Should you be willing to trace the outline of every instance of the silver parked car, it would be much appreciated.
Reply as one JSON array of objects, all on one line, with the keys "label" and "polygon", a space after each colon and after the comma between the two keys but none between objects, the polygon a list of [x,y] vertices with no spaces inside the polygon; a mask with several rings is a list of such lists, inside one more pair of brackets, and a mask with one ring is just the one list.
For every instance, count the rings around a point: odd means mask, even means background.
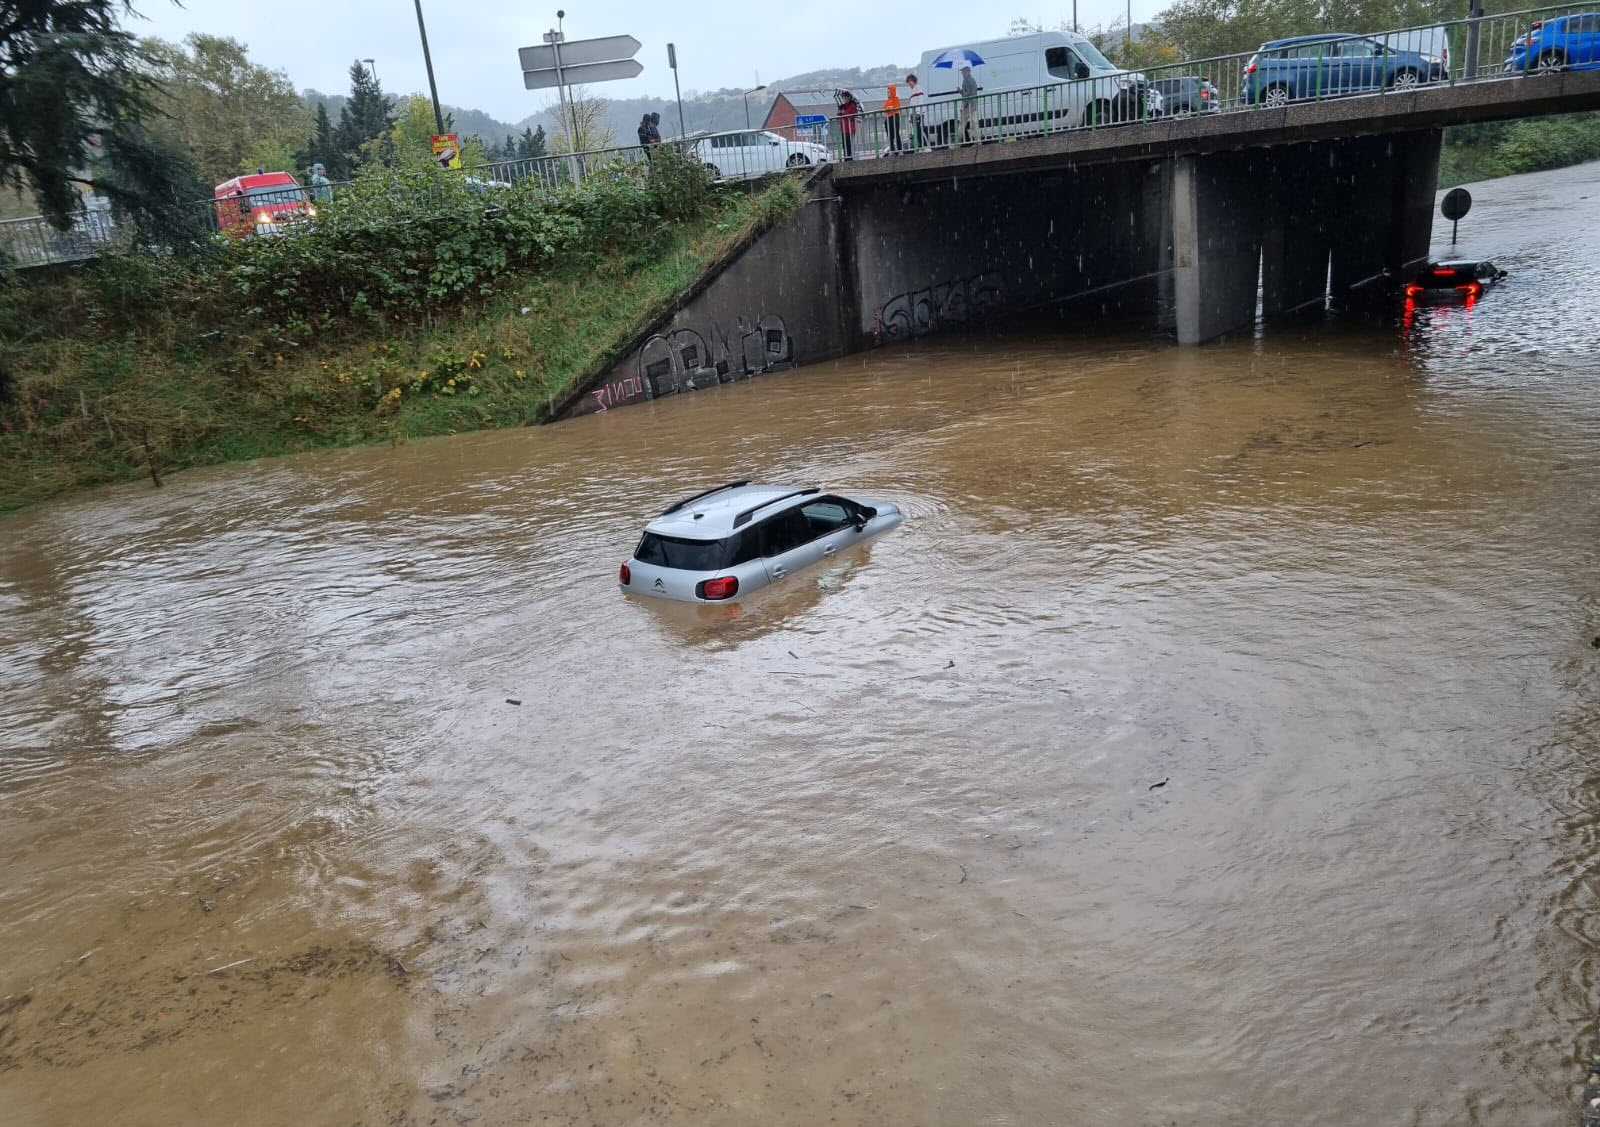
[{"label": "silver parked car", "polygon": [[904,516],[896,505],[807,488],[751,484],[742,480],[712,489],[675,504],[649,523],[632,558],[620,567],[619,583],[623,590],[642,595],[689,601],[719,602],[757,590],[901,524]]}]

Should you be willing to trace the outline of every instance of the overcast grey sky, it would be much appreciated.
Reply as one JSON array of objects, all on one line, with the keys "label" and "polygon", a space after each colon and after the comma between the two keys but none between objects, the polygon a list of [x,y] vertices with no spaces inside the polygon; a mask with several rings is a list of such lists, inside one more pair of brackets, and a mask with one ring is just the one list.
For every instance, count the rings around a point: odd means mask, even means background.
[{"label": "overcast grey sky", "polygon": [[[550,95],[523,91],[516,47],[539,43],[563,6],[568,39],[631,34],[644,44],[637,57],[646,68],[640,78],[596,86],[594,93],[614,97],[673,94],[672,74],[666,63],[666,43],[675,41],[684,91],[747,86],[819,68],[914,63],[925,49],[1004,35],[1013,17],[1023,16],[1050,24],[1071,19],[1072,6],[1028,0],[916,0],[892,4],[877,0],[700,0],[696,3],[647,3],[640,0],[576,0],[529,4],[490,0],[422,0],[440,99],[515,122],[546,105]],[[176,41],[195,30],[245,41],[256,61],[286,72],[296,86],[340,94],[348,89],[348,67],[354,58],[372,58],[386,93],[427,92],[413,0],[187,0],[183,9],[166,0],[133,0],[143,19],[131,21],[130,31]],[[1125,11],[1124,0],[1078,0],[1081,24],[1108,22]],[[1135,1],[1134,19],[1146,19],[1167,2]]]}]

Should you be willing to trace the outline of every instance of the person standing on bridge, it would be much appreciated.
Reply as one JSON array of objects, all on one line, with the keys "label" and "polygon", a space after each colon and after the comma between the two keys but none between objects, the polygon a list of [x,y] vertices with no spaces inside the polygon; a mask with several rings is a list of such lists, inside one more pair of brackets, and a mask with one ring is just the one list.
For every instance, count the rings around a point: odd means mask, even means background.
[{"label": "person standing on bridge", "polygon": [[970,67],[964,64],[960,69],[962,77],[959,89],[960,101],[961,129],[965,144],[981,141],[981,131],[978,112],[978,88]]},{"label": "person standing on bridge", "polygon": [[910,114],[912,148],[919,151],[923,146],[923,119],[922,110],[925,103],[926,95],[919,85],[917,75],[911,72],[906,77],[907,95],[906,100]]},{"label": "person standing on bridge", "polygon": [[852,93],[847,90],[839,92],[839,106],[837,116],[842,142],[845,162],[853,160],[853,152],[857,123],[857,117],[860,111],[860,107]]},{"label": "person standing on bridge", "polygon": [[887,88],[887,94],[882,107],[886,121],[889,150],[892,154],[898,155],[902,149],[902,141],[900,117],[901,104],[896,85],[890,83]]}]

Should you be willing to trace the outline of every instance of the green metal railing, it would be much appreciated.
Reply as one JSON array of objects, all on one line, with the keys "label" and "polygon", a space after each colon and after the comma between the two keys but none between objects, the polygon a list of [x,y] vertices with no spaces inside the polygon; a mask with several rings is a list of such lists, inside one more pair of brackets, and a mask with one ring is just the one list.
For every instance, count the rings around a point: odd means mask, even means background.
[{"label": "green metal railing", "polygon": [[1185,61],[1117,74],[1063,79],[1034,87],[984,92],[965,102],[955,92],[938,92],[902,104],[898,110],[877,109],[827,123],[826,146],[832,160],[875,158],[961,145],[994,143],[1073,131],[1271,109],[1335,98],[1394,96],[1441,85],[1526,78],[1564,69],[1600,69],[1600,48],[1593,37],[1557,34],[1566,18],[1593,16],[1596,4],[1549,7],[1311,42],[1276,49]]}]

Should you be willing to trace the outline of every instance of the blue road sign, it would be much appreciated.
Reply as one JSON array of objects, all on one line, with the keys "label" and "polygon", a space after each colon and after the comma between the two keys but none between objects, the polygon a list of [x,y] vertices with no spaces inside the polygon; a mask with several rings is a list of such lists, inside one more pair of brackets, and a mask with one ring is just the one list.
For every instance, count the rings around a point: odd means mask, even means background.
[{"label": "blue road sign", "polygon": [[801,115],[796,117],[795,124],[798,127],[802,127],[826,124],[827,120],[826,115]]}]

